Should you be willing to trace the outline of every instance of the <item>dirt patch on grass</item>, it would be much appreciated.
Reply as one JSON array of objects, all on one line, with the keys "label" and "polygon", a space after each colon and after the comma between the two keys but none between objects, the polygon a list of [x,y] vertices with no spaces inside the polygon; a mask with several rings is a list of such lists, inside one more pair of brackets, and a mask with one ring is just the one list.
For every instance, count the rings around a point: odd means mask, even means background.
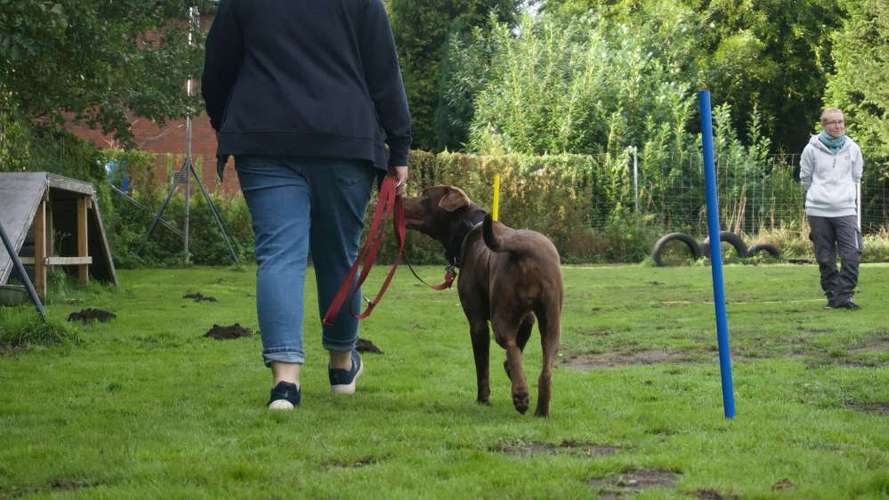
[{"label": "dirt patch on grass", "polygon": [[797,328],[800,332],[812,334],[823,334],[832,333],[836,330],[832,328],[806,328],[801,326]]},{"label": "dirt patch on grass", "polygon": [[67,321],[71,322],[76,321],[80,321],[85,323],[94,321],[107,322],[116,318],[116,315],[110,312],[104,310],[92,308],[88,308],[77,312],[73,312],[68,315]]},{"label": "dirt patch on grass", "polygon": [[0,497],[5,498],[18,498],[41,494],[55,494],[67,492],[75,492],[82,489],[99,486],[103,482],[96,480],[67,478],[62,477],[58,478],[54,478],[44,484],[29,486],[9,491],[0,490]]},{"label": "dirt patch on grass", "polygon": [[221,326],[214,324],[213,327],[203,336],[220,340],[235,339],[241,337],[252,336],[252,330],[243,327],[237,323],[233,325],[227,326]]},{"label": "dirt patch on grass", "polygon": [[561,360],[563,365],[582,370],[638,364],[677,363],[689,363],[700,361],[693,352],[664,349],[648,349],[644,350],[625,352],[587,353],[567,356]]},{"label": "dirt patch on grass", "polygon": [[875,352],[881,353],[884,352],[889,352],[889,331],[883,330],[878,330],[880,331],[873,332],[871,337],[857,344],[848,351],[852,354],[857,354]]},{"label": "dirt patch on grass", "polygon": [[772,491],[781,491],[790,489],[794,487],[794,483],[790,480],[785,478],[785,479],[780,480],[773,484],[771,488]]},{"label": "dirt patch on grass", "polygon": [[350,460],[335,459],[326,462],[325,465],[332,468],[351,469],[360,468],[376,464],[382,462],[384,458],[373,456],[366,456]]},{"label": "dirt patch on grass", "polygon": [[217,298],[210,296],[204,296],[199,292],[195,292],[197,293],[192,293],[183,295],[183,298],[192,300],[195,302],[217,302]]},{"label": "dirt patch on grass", "polygon": [[56,478],[49,482],[49,488],[53,490],[57,490],[70,491],[97,486],[100,482],[84,479]]},{"label": "dirt patch on grass", "polygon": [[889,402],[865,402],[847,401],[845,404],[846,407],[853,410],[863,412],[870,413],[882,416],[889,416]]},{"label": "dirt patch on grass", "polygon": [[561,444],[547,443],[511,443],[492,448],[492,451],[503,453],[512,456],[526,457],[538,455],[550,455],[565,452],[563,453],[579,454],[590,457],[595,456],[604,456],[616,453],[622,449],[621,447],[583,442],[571,440],[565,440]]},{"label": "dirt patch on grass", "polygon": [[380,354],[384,354],[384,352],[378,347],[369,340],[367,339],[359,338],[357,342],[356,349],[359,352],[366,352]]},{"label": "dirt patch on grass", "polygon": [[617,477],[592,479],[588,481],[589,485],[600,489],[600,499],[614,499],[637,494],[644,490],[656,488],[673,488],[679,478],[679,474],[668,470],[650,469],[643,469],[624,472]]},{"label": "dirt patch on grass", "polygon": [[715,490],[711,489],[700,489],[692,493],[697,498],[701,500],[734,500],[738,498],[736,495],[727,494],[723,494]]},{"label": "dirt patch on grass", "polygon": [[602,329],[598,330],[583,331],[579,332],[579,335],[593,337],[604,337],[613,335],[615,332],[609,329]]},{"label": "dirt patch on grass", "polygon": [[588,443],[573,441],[569,440],[567,441],[563,441],[559,447],[561,449],[570,450],[571,452],[578,453],[588,456],[605,456],[614,454],[622,450],[622,447],[614,446]]}]

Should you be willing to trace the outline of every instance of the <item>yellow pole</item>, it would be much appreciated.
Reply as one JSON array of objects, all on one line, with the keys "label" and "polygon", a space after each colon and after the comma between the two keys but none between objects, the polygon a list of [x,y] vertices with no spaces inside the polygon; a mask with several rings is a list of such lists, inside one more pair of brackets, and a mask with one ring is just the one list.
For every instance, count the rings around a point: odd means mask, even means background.
[{"label": "yellow pole", "polygon": [[493,182],[493,191],[492,214],[492,220],[497,221],[499,216],[499,205],[500,183],[500,176],[495,174]]}]

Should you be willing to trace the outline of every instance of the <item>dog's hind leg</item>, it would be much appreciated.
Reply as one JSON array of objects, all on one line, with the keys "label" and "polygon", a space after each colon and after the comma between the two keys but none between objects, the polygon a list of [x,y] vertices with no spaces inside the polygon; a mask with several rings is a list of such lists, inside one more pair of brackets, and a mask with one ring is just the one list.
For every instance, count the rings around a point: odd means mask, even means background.
[{"label": "dog's hind leg", "polygon": [[477,375],[477,402],[485,404],[489,402],[490,391],[489,380],[489,360],[490,338],[487,320],[483,319],[470,319],[470,332]]},{"label": "dog's hind leg", "polygon": [[559,348],[560,338],[560,304],[554,303],[541,308],[538,312],[539,329],[541,334],[541,339],[543,360],[541,372],[538,382],[538,398],[535,416],[548,417],[552,390],[552,373],[556,356]]},{"label": "dog's hind leg", "polygon": [[530,399],[528,387],[523,371],[522,362],[522,352],[517,343],[518,330],[520,322],[518,318],[514,319],[507,319],[495,316],[492,322],[497,343],[506,350],[508,371],[512,384],[511,392],[514,406],[520,413],[524,414],[530,406]]},{"label": "dog's hind leg", "polygon": [[[529,313],[523,318],[519,327],[516,341],[519,349],[523,352],[531,334],[535,322],[533,314]],[[511,378],[508,361],[505,360],[503,364],[507,376]]]}]

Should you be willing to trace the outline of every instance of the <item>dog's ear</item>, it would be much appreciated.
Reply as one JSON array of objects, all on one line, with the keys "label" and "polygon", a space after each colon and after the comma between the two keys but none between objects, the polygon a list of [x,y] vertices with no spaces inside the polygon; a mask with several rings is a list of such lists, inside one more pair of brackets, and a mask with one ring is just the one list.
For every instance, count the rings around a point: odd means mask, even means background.
[{"label": "dog's ear", "polygon": [[439,201],[439,207],[446,211],[451,212],[470,205],[470,201],[467,195],[461,189],[454,187],[449,187],[446,193]]}]

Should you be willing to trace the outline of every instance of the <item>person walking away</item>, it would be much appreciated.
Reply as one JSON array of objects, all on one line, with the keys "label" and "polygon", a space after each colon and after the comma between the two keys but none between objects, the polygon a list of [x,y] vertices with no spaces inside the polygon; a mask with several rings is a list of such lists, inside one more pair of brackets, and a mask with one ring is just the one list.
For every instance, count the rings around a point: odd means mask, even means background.
[{"label": "person walking away", "polygon": [[[301,400],[300,370],[305,361],[303,346],[303,288],[309,251],[315,271],[320,317],[324,313],[357,255],[364,216],[374,181],[382,174],[394,175],[401,193],[408,174],[408,154],[411,141],[410,116],[390,25],[382,0],[221,0],[207,38],[202,91],[210,121],[217,133],[222,169],[228,156],[233,154],[239,181],[251,214],[257,265],[256,304],[265,362],[274,377],[268,409],[293,409]],[[321,326],[323,347],[329,352],[328,376],[333,394],[353,394],[364,367],[356,348],[359,325],[351,313],[361,308],[361,292],[356,288],[331,326]]]}]

